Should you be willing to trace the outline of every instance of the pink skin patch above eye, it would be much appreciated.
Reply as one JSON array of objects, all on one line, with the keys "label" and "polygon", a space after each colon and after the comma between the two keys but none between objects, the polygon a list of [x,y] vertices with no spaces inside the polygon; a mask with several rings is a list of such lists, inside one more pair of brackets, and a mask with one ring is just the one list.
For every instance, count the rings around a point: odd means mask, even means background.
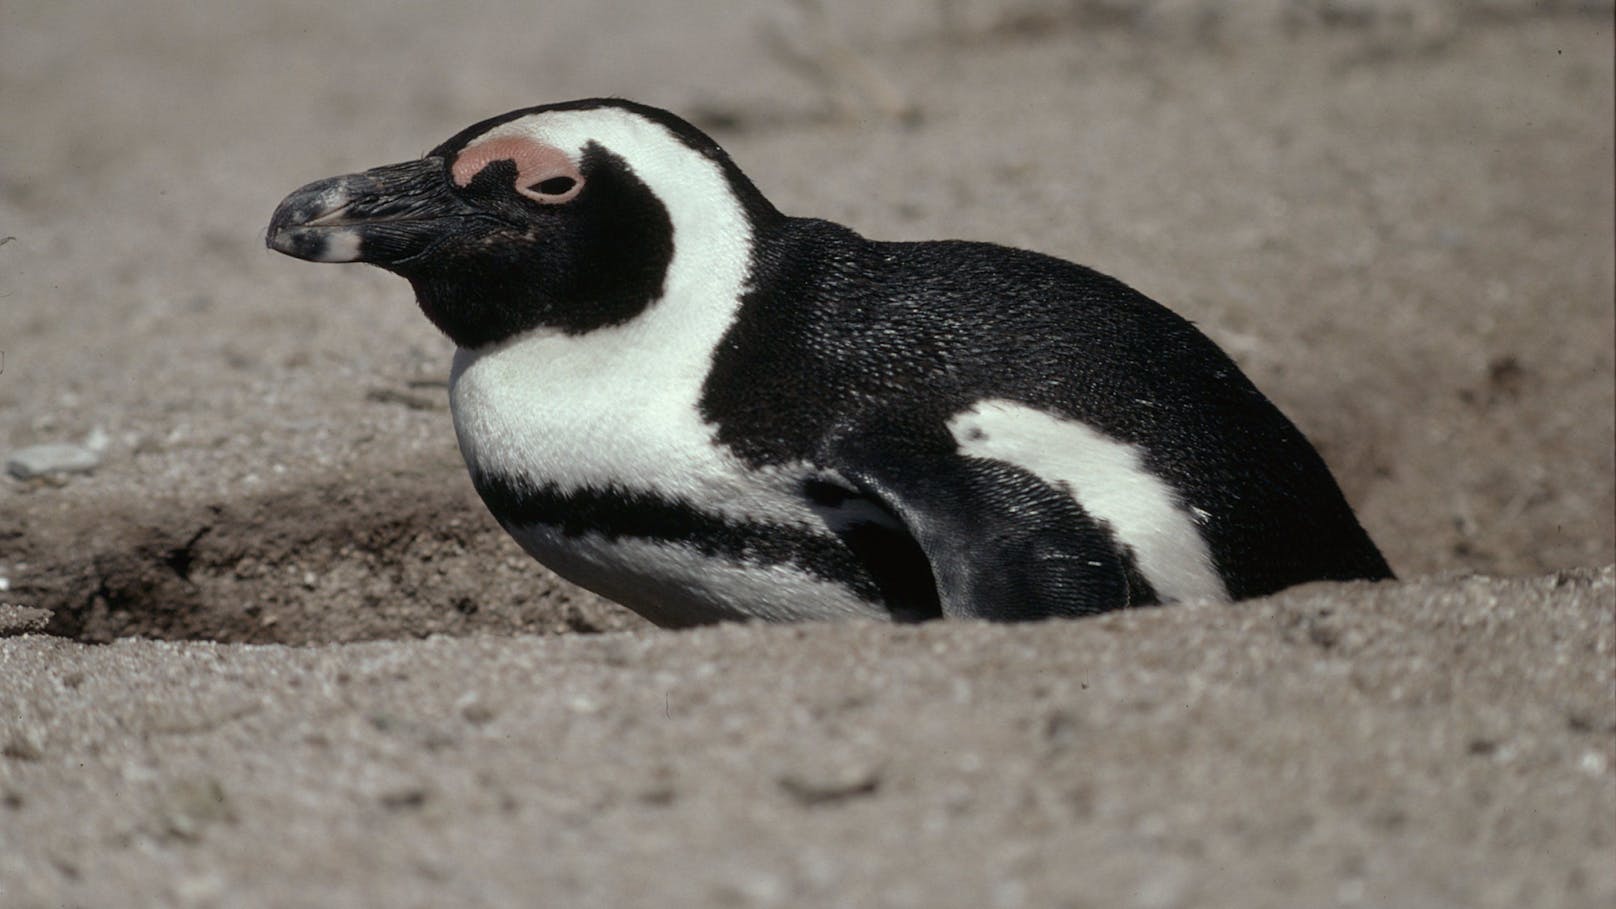
[{"label": "pink skin patch above eye", "polygon": [[[583,175],[566,154],[556,147],[525,138],[513,137],[490,140],[464,149],[457,156],[450,171],[457,186],[465,187],[487,166],[496,161],[509,160],[515,163],[518,173],[514,187],[518,193],[540,202],[549,204],[570,201],[583,187]],[[557,178],[569,178],[572,184],[564,191],[559,193],[545,193],[536,189],[537,185]]]}]

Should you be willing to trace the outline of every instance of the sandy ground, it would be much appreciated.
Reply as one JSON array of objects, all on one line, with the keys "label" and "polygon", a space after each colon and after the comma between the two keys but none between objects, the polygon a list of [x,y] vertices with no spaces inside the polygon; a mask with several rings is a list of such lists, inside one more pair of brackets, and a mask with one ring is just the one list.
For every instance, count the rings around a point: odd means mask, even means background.
[{"label": "sandy ground", "polygon": [[[1612,25],[1609,3],[1306,2],[1216,3],[895,2],[871,13],[841,1],[768,10],[712,3],[256,4],[6,2],[0,19],[0,457],[42,443],[94,444],[92,474],[0,479],[0,723],[0,905],[868,905],[984,906],[1611,905],[1616,886],[1616,463]],[[307,180],[412,157],[473,121],[516,106],[605,93],[681,110],[712,130],[778,205],[889,239],[962,236],[1038,248],[1111,272],[1200,323],[1315,440],[1404,583],[1310,587],[1235,607],[1189,606],[1032,627],[822,625],[663,632],[542,572],[503,537],[475,500],[455,452],[442,390],[449,349],[413,307],[405,284],[373,270],[309,266],[262,250],[263,227],[280,196]]]}]

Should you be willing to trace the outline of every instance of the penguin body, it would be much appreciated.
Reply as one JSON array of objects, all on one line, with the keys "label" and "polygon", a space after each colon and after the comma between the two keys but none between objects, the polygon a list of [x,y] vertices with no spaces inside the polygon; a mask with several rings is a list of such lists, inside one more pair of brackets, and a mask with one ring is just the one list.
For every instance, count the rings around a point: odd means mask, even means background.
[{"label": "penguin body", "polygon": [[712,140],[671,114],[625,101],[593,100],[521,110],[472,126],[420,160],[308,185],[285,200],[271,223],[269,246],[311,260],[372,262],[409,278],[425,313],[458,344],[450,382],[455,429],[474,484],[492,513],[531,555],[563,576],[671,627],[725,619],[867,616],[915,620],[945,615],[1010,620],[1087,614],[1130,605],[1257,596],[1308,580],[1391,577],[1315,450],[1219,349],[1184,320],[1112,278],[1052,257],[975,242],[872,242],[837,224],[780,215]]}]

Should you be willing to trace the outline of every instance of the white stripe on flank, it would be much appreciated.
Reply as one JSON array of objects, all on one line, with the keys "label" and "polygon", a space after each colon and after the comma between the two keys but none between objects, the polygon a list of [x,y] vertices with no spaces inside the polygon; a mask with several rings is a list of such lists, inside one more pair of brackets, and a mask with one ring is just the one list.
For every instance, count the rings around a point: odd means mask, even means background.
[{"label": "white stripe on flank", "polygon": [[1108,524],[1120,542],[1132,549],[1138,568],[1163,601],[1229,600],[1228,592],[1213,566],[1207,546],[1190,514],[1179,504],[1176,494],[1163,480],[1146,469],[1137,447],[1114,440],[1085,424],[1007,400],[983,400],[954,416],[947,425],[965,455],[1006,462],[1024,469],[1070,494],[1089,515]]}]

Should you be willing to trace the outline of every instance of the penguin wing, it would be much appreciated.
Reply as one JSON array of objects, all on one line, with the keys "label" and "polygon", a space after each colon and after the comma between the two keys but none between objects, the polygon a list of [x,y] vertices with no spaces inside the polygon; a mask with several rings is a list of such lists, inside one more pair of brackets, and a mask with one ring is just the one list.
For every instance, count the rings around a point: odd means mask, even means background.
[{"label": "penguin wing", "polygon": [[928,560],[943,616],[1012,621],[1090,614],[1128,606],[1131,597],[1125,564],[1110,534],[1068,496],[1022,468],[1000,461],[963,455],[939,422],[930,428],[882,420],[879,430],[857,429],[836,433],[824,444],[818,460],[897,518]]}]

